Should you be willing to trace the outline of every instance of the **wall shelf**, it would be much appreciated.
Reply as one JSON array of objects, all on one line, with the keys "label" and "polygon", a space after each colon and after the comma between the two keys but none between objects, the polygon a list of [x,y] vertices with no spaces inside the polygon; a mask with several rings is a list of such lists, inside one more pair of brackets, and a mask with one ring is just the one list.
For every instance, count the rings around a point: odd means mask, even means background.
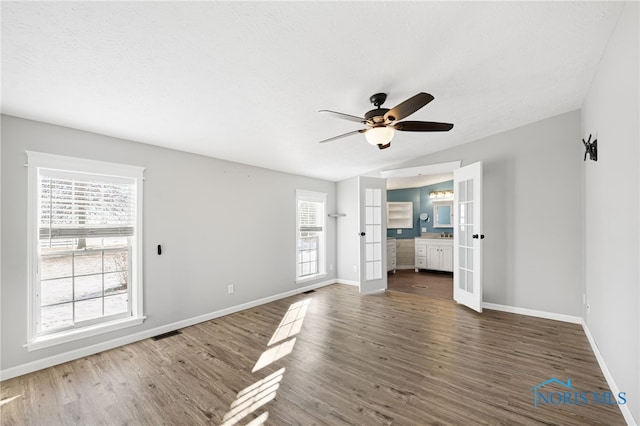
[{"label": "wall shelf", "polygon": [[387,202],[387,228],[409,228],[409,229],[413,228],[413,202]]}]

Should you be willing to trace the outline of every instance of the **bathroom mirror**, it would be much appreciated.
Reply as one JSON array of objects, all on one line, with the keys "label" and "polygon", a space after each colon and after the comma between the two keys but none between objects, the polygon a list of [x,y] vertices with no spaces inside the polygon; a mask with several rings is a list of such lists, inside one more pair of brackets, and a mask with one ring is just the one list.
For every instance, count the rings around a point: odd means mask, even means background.
[{"label": "bathroom mirror", "polygon": [[453,228],[453,201],[451,200],[441,201],[433,201],[433,208],[434,228]]}]

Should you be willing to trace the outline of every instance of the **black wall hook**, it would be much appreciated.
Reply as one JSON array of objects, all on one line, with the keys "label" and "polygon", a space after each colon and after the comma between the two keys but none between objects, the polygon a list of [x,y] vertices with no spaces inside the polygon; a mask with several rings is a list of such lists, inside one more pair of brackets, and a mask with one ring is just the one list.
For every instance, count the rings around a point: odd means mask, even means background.
[{"label": "black wall hook", "polygon": [[587,157],[587,153],[588,154],[590,159],[594,161],[597,161],[597,139],[594,139],[593,143],[592,141],[591,143],[591,137],[592,135],[590,133],[588,140],[585,142],[584,138],[582,141],[585,146],[585,152],[583,161],[586,161]]}]

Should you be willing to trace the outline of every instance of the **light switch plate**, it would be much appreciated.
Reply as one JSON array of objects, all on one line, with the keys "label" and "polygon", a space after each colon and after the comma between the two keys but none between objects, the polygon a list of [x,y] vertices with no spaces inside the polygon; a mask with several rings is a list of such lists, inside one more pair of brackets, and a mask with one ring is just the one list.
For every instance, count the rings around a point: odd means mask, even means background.
[{"label": "light switch plate", "polygon": [[402,229],[397,229],[397,234],[402,234]]},{"label": "light switch plate", "polygon": [[427,232],[427,228],[426,227],[422,227],[421,230],[422,233]]}]

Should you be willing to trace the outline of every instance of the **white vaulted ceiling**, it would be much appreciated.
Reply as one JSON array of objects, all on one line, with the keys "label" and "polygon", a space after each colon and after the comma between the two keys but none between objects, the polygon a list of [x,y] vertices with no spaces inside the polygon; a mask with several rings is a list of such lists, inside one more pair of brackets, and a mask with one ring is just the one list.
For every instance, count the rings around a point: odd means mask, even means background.
[{"label": "white vaulted ceiling", "polygon": [[[580,108],[623,4],[614,2],[75,2],[2,2],[2,113],[292,173],[335,180],[386,167],[442,149]],[[431,93],[436,99],[409,118],[413,120],[453,122],[456,127],[448,133],[396,133],[390,149],[381,151],[367,144],[362,134],[320,145],[317,141],[362,127],[358,124],[322,115],[317,110],[328,109],[361,116],[371,108],[368,99],[374,92],[388,92],[387,109],[421,91]]]}]

